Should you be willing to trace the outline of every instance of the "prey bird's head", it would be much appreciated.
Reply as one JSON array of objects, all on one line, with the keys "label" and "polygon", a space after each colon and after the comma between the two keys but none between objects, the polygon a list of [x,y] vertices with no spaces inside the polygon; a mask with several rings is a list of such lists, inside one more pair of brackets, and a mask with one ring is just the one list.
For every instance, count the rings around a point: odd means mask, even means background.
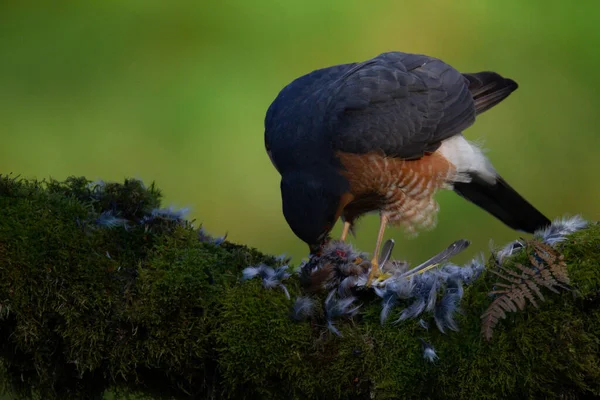
[{"label": "prey bird's head", "polygon": [[327,179],[327,175],[320,175],[307,172],[295,172],[282,175],[281,189],[283,213],[287,222],[295,235],[308,244],[311,254],[318,254],[329,239],[329,234],[338,219],[341,212],[340,203],[342,196],[339,183],[336,178]]}]

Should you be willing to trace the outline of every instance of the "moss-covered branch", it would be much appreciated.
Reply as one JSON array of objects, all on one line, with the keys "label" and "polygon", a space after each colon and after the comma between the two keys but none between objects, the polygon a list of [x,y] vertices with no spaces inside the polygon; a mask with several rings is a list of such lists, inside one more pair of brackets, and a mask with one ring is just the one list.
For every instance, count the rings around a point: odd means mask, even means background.
[{"label": "moss-covered branch", "polygon": [[[465,290],[457,323],[461,331],[442,334],[436,328],[425,329],[413,318],[397,324],[380,324],[381,299],[370,291],[360,295],[361,310],[353,317],[335,322],[341,337],[328,330],[319,305],[315,317],[299,323],[289,316],[295,298],[303,293],[298,275],[294,274],[285,281],[291,300],[280,289],[265,289],[258,278],[242,282],[242,270],[250,265],[280,266],[282,261],[243,246],[216,241],[187,223],[177,211],[160,209],[159,191],[133,180],[120,184],[91,183],[84,179],[38,183],[0,176],[0,357],[7,390],[52,399],[99,397],[106,389],[171,395],[182,398],[547,398],[577,398],[600,395],[600,226],[592,224],[556,247],[564,254],[573,290],[550,295],[538,307],[510,314],[495,327],[493,339],[486,343],[481,334],[481,315],[492,300],[487,295],[496,279],[488,272]],[[434,364],[424,360],[419,337],[434,345],[439,359]],[[528,262],[524,251],[506,262]]]}]

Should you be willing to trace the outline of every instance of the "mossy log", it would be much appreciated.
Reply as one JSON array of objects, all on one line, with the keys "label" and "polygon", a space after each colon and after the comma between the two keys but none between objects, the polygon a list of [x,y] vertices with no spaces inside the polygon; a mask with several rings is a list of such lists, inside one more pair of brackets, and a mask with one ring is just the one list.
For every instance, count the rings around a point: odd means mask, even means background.
[{"label": "mossy log", "polygon": [[[556,246],[565,257],[573,290],[551,295],[537,308],[529,306],[499,322],[489,343],[481,336],[481,315],[491,302],[489,292],[497,279],[487,271],[464,292],[458,324],[460,331],[442,333],[433,328],[426,330],[415,320],[380,324],[381,299],[370,293],[360,297],[361,308],[356,316],[335,323],[342,336],[331,333],[320,315],[300,323],[289,317],[293,300],[303,292],[296,273],[285,282],[291,301],[281,289],[265,289],[257,279],[242,282],[242,270],[252,264],[281,265],[284,261],[226,241],[216,242],[171,211],[160,211],[160,192],[131,179],[123,184],[93,184],[82,178],[43,182],[22,180],[0,175],[0,362],[5,389],[13,396],[63,399],[101,398],[106,391],[184,398],[306,398],[383,399],[468,398],[472,399],[543,398],[591,398],[600,394],[600,225],[593,224]],[[432,363],[424,359],[419,337],[434,345],[439,359]],[[509,258],[508,263],[527,262],[525,253]]]}]

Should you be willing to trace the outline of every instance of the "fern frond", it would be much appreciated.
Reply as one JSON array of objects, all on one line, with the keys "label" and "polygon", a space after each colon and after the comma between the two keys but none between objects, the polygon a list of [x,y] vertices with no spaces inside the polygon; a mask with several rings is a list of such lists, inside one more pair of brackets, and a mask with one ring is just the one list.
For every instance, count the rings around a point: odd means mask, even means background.
[{"label": "fern frond", "polygon": [[527,267],[517,262],[516,267],[523,272],[521,276],[527,276],[527,275],[532,277],[537,275],[539,268],[538,270],[532,269],[534,268]]},{"label": "fern frond", "polygon": [[493,329],[497,324],[499,320],[499,316],[497,314],[489,312],[491,313],[486,313],[482,315],[482,333],[485,339],[490,341],[493,333]]},{"label": "fern frond", "polygon": [[540,260],[542,259],[538,259],[535,254],[529,254],[528,257],[531,265],[535,268],[539,270],[546,269],[543,263],[544,262]]},{"label": "fern frond", "polygon": [[564,261],[564,257],[562,254],[558,263],[551,264],[549,268],[556,279],[558,281],[565,284],[570,284],[570,280],[568,276],[567,267]]},{"label": "fern frond", "polygon": [[533,245],[536,254],[548,267],[557,281],[568,285],[570,282],[568,275],[567,265],[564,260],[564,256],[547,244],[539,242],[535,242]]},{"label": "fern frond", "polygon": [[502,279],[512,283],[518,283],[521,281],[520,278],[521,277],[517,278],[512,276],[508,276],[503,274],[500,272],[492,270],[490,270],[490,272]]},{"label": "fern frond", "polygon": [[557,253],[552,247],[541,242],[536,241],[532,241],[531,246],[534,252],[542,261],[548,265],[552,264],[557,257]]},{"label": "fern frond", "polygon": [[[523,292],[520,287],[515,287],[511,292],[507,294],[508,298],[519,308],[517,309],[523,310],[526,304],[525,296]],[[518,310],[514,309],[513,311],[515,312]]]},{"label": "fern frond", "polygon": [[561,283],[568,284],[569,280],[567,266],[564,260],[564,256],[549,245],[534,240],[526,242],[527,249],[532,251],[528,256],[531,266],[526,266],[517,263],[512,269],[499,265],[496,271],[489,271],[505,282],[496,282],[494,286],[500,288],[488,293],[497,296],[482,315],[482,333],[486,340],[490,341],[494,328],[500,319],[505,319],[508,312],[516,312],[525,308],[528,302],[538,309],[538,300],[544,303],[545,299],[541,290],[545,288],[554,293],[559,293],[558,288],[566,289]]},{"label": "fern frond", "polygon": [[[529,300],[530,302],[534,307],[538,308],[538,305],[533,294],[531,290],[531,288],[528,284],[528,283],[532,282],[527,280],[522,283],[519,286],[525,298]],[[533,284],[532,286],[536,288],[537,288],[537,285]]]},{"label": "fern frond", "polygon": [[517,306],[514,301],[518,296],[518,290],[513,290],[509,292],[504,296],[500,297],[499,298],[499,303],[498,301],[499,306],[503,308],[505,311],[510,312],[510,311],[515,312],[517,311]]},{"label": "fern frond", "polygon": [[[526,280],[525,283],[537,296],[543,303],[546,300],[541,292],[539,287],[535,282],[530,280]],[[532,300],[532,304],[537,308],[537,305]]]},{"label": "fern frond", "polygon": [[514,271],[502,266],[499,266],[500,269],[508,274],[512,277],[516,279],[515,283],[516,283],[520,282],[523,277],[522,274],[520,274],[515,271]]},{"label": "fern frond", "polygon": [[[507,288],[509,288],[509,289],[513,287],[512,283],[511,285],[500,282],[496,282],[498,283],[495,283],[495,286]],[[490,292],[490,294],[496,293],[494,292]]]},{"label": "fern frond", "polygon": [[506,295],[497,297],[490,305],[486,311],[481,317],[482,321],[482,332],[487,341],[491,339],[494,327],[495,327],[500,319],[506,319],[506,312],[517,312],[517,305],[512,301],[516,298],[518,290],[511,290],[513,291],[508,291]]},{"label": "fern frond", "polygon": [[[496,290],[488,293],[488,295],[496,295],[505,294],[510,292],[510,290]],[[511,287],[512,289],[512,286]]]}]

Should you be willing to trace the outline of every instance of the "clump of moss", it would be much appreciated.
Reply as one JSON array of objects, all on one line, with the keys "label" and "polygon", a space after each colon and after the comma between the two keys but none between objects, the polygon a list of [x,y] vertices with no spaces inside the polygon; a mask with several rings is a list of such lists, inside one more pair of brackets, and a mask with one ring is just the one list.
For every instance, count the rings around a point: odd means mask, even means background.
[{"label": "clump of moss", "polygon": [[[324,305],[328,293],[311,293],[311,318],[297,320],[291,317],[296,298],[305,295],[297,273],[284,280],[290,299],[283,290],[265,288],[260,279],[242,280],[242,269],[253,265],[280,266],[285,262],[240,245],[213,240],[182,217],[178,210],[161,209],[159,190],[130,179],[122,184],[92,183],[83,178],[40,182],[0,176],[0,353],[0,372],[18,396],[57,399],[98,397],[108,388],[118,394],[141,392],[156,398],[163,395],[181,398],[487,398],[580,398],[600,395],[600,226],[594,223],[555,246],[565,257],[573,291],[549,295],[541,306],[514,313],[499,322],[489,343],[481,335],[481,315],[492,300],[488,294],[497,279],[487,270],[465,291],[457,321],[458,332],[442,333],[434,327],[433,315],[424,323],[411,319],[395,323],[403,307],[393,307],[388,322],[380,323],[381,299],[368,290],[357,297],[358,314],[334,320],[339,336],[329,329]],[[420,338],[433,346],[439,358],[431,362],[424,358]],[[529,262],[525,250],[505,259],[506,265]],[[492,256],[487,269],[495,267]]]},{"label": "clump of moss", "polygon": [[[574,291],[546,296],[546,301],[537,309],[533,308],[511,315],[497,325],[493,340],[487,343],[481,335],[481,315],[493,299],[488,295],[497,277],[488,271],[496,266],[494,258],[490,257],[486,272],[470,287],[466,288],[458,321],[459,331],[444,334],[433,328],[426,329],[422,326],[434,326],[433,317],[422,324],[414,320],[380,324],[380,301],[373,294],[361,296],[362,308],[358,316],[339,325],[342,337],[328,332],[323,309],[315,310],[316,317],[304,322],[290,322],[281,318],[294,303],[286,300],[280,292],[263,290],[258,281],[249,283],[230,291],[224,301],[228,310],[222,317],[219,337],[223,344],[220,365],[228,372],[224,383],[233,397],[249,398],[276,393],[294,398],[536,398],[577,398],[600,395],[599,299],[600,291],[600,226],[592,223],[588,228],[572,235],[556,248],[564,254]],[[432,363],[424,358],[419,337],[434,345],[439,359]],[[528,263],[528,254],[524,250],[505,260],[507,266]],[[403,308],[396,307],[390,320],[397,319]],[[302,292],[290,290],[292,300]],[[323,304],[324,295],[316,299],[317,304]]]},{"label": "clump of moss", "polygon": [[[223,290],[239,281],[240,271],[250,263],[264,263],[275,265],[275,259],[243,246],[225,243],[220,246],[198,238],[198,231],[185,221],[163,218],[157,224],[155,211],[160,205],[159,192],[151,185],[148,189],[140,182],[130,180],[121,185],[108,183],[101,193],[84,178],[71,178],[64,182],[40,182],[0,176],[0,261],[0,318],[1,356],[9,377],[22,396],[36,394],[46,398],[80,398],[103,391],[111,385],[126,382],[135,387],[178,393],[204,393],[215,390],[215,341],[213,333],[218,324]],[[109,209],[128,221],[128,225],[104,226],[94,222]]]}]

